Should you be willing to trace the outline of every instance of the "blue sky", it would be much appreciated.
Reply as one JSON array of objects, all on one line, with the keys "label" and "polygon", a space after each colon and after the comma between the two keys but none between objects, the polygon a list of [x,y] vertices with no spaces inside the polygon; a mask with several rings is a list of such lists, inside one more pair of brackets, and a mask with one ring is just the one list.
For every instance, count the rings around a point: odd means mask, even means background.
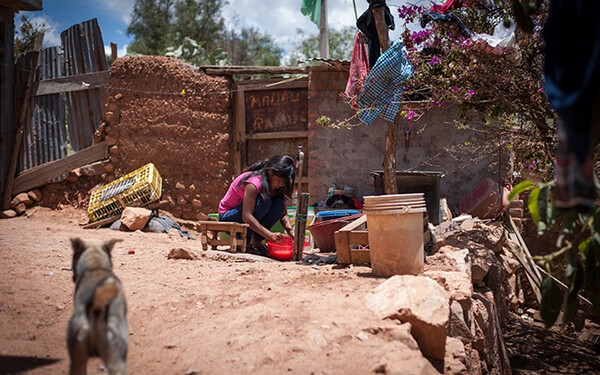
[{"label": "blue sky", "polygon": [[[119,49],[119,56],[125,56],[127,46],[133,39],[126,33],[135,0],[43,0],[43,10],[36,12],[22,12],[34,21],[42,21],[52,28],[52,32],[47,34],[44,41],[44,46],[53,46],[60,45],[60,33],[73,25],[96,17],[102,33],[106,51],[110,54],[110,42],[116,42]],[[253,26],[271,35],[277,44],[287,50],[298,40],[296,29],[300,28],[308,35],[319,33],[317,27],[300,13],[301,0],[229,0],[227,5],[222,9],[222,14],[228,26],[240,28]],[[355,26],[355,14],[352,0],[328,0],[329,27],[338,30],[346,26]],[[393,0],[388,3],[397,22],[397,6],[404,4],[408,0]],[[355,0],[358,16],[369,6],[366,0]],[[398,39],[399,33],[398,28],[390,34],[391,39]],[[410,3],[430,3],[425,0],[415,0]],[[21,12],[15,18],[18,26]]]}]

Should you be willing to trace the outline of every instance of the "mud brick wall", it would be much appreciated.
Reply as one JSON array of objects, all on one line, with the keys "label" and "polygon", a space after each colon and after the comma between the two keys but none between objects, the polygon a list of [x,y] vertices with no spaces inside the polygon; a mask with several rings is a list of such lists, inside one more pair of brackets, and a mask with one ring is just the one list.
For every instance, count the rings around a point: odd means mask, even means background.
[{"label": "mud brick wall", "polygon": [[117,59],[111,68],[111,89],[106,116],[108,121],[106,141],[110,148],[110,158],[115,167],[111,178],[119,177],[150,162],[155,164],[163,180],[162,199],[169,202],[162,207],[176,216],[186,219],[205,219],[207,213],[216,212],[219,200],[226,190],[233,174],[232,143],[233,122],[232,117],[231,82],[228,78],[208,76],[197,69],[174,58],[151,56],[131,56]]},{"label": "mud brick wall", "polygon": [[[371,171],[382,170],[387,123],[379,118],[369,126],[363,124],[353,127],[349,130],[325,128],[317,124],[318,116],[325,115],[335,122],[349,118],[355,113],[344,101],[340,95],[345,89],[348,77],[347,71],[334,67],[313,67],[309,76],[309,136],[308,145],[310,162],[309,171],[309,191],[311,195],[310,205],[325,198],[328,187],[334,182],[339,185],[349,185],[355,188],[355,197],[375,194],[375,184]],[[471,125],[472,129],[458,130],[453,122],[458,113],[456,107],[451,105],[441,109],[431,109],[411,125],[409,146],[405,147],[404,124],[399,126],[397,142],[397,170],[426,171],[439,171],[443,173],[440,183],[440,197],[446,197],[453,212],[457,209],[461,199],[484,178],[490,177],[497,181],[510,181],[512,170],[511,156],[483,139],[478,130],[482,125],[475,120]],[[353,123],[358,124],[356,118]]]}]

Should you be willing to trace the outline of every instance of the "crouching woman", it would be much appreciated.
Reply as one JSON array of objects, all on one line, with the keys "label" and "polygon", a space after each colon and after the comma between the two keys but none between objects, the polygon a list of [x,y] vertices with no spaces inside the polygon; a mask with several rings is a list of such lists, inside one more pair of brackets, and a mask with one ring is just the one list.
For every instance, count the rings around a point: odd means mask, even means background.
[{"label": "crouching woman", "polygon": [[265,239],[274,242],[280,242],[285,237],[283,233],[274,232],[270,230],[276,222],[280,221],[284,229],[289,236],[293,237],[292,227],[288,217],[285,202],[286,198],[291,198],[296,172],[294,160],[289,156],[275,156],[256,163],[249,167],[241,174],[235,178],[219,205],[219,221],[247,223],[249,227],[246,240],[249,252],[263,255],[267,255],[266,247],[261,243]]}]

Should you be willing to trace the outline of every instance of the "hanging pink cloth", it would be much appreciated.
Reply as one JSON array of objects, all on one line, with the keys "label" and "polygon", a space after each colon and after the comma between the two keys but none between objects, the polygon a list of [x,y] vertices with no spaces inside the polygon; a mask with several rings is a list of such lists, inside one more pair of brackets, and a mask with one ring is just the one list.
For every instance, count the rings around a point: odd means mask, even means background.
[{"label": "hanging pink cloth", "polygon": [[349,77],[344,94],[351,99],[350,103],[353,108],[358,108],[358,95],[361,91],[369,70],[369,60],[366,46],[362,39],[362,33],[359,31],[356,35],[353,48],[349,72]]}]

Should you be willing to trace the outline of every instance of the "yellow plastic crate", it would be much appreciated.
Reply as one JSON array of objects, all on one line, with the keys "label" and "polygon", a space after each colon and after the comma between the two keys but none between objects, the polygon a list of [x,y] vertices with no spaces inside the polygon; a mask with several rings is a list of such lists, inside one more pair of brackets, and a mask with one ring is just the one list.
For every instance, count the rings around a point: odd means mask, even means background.
[{"label": "yellow plastic crate", "polygon": [[87,212],[91,223],[115,216],[120,215],[123,211],[125,207],[142,206],[160,199],[162,188],[162,180],[158,171],[153,163],[149,163],[144,166],[116,180],[95,190],[91,194]]}]

